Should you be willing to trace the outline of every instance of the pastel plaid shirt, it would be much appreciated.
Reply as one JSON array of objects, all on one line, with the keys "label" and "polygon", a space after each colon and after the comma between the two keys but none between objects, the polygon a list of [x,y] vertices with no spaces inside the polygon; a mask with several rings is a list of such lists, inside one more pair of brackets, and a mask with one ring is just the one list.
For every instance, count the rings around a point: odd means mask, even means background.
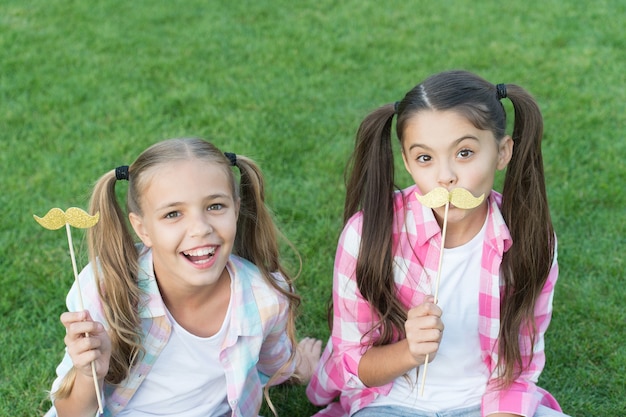
[{"label": "pastel plaid shirt", "polygon": [[[231,320],[220,356],[225,372],[227,384],[227,397],[233,416],[257,416],[262,402],[262,388],[288,359],[293,348],[286,332],[288,300],[265,282],[257,268],[246,260],[232,255],[227,264],[234,286],[231,302]],[[151,250],[144,250],[139,257],[140,265],[139,282],[144,294],[139,313],[142,320],[142,326],[146,331],[143,345],[146,351],[140,362],[132,368],[127,379],[117,386],[104,385],[104,416],[114,416],[126,406],[145,378],[169,339],[171,327],[154,275]],[[107,326],[92,270],[89,264],[79,276],[85,308],[90,311],[91,317]],[[58,378],[54,381],[52,392],[56,390],[63,378],[73,366],[67,351],[57,370]],[[67,297],[68,311],[78,311],[78,290],[74,283]],[[284,382],[292,373],[296,363],[292,363],[285,373],[276,383]],[[55,416],[56,412],[53,407],[45,416]]]},{"label": "pastel plaid shirt", "polygon": [[[376,318],[358,290],[355,277],[355,268],[361,237],[362,215],[359,211],[348,221],[339,240],[334,269],[333,293],[334,311],[332,335],[323,354],[317,370],[307,388],[307,395],[313,404],[327,407],[317,414],[321,416],[348,416],[367,406],[379,395],[388,394],[394,382],[378,387],[366,387],[358,377],[358,366],[369,340],[374,340],[380,335],[377,331],[368,332]],[[482,361],[492,374],[482,399],[482,415],[503,412],[532,416],[540,403],[560,411],[559,406],[552,396],[536,384],[545,362],[544,345],[544,334],[550,322],[554,289],[558,274],[556,255],[547,281],[536,304],[535,313],[537,332],[534,346],[530,346],[529,334],[520,334],[521,355],[528,367],[508,390],[498,390],[495,383],[498,345],[501,285],[499,271],[503,254],[512,244],[511,237],[500,211],[501,195],[495,192],[490,193],[488,214],[481,266],[479,305],[479,335]],[[441,241],[441,230],[431,210],[421,205],[415,197],[416,186],[395,193],[393,236],[394,278],[398,297],[407,309],[421,303],[427,295],[432,293],[430,277],[436,277]],[[530,362],[530,348],[534,354]]]}]

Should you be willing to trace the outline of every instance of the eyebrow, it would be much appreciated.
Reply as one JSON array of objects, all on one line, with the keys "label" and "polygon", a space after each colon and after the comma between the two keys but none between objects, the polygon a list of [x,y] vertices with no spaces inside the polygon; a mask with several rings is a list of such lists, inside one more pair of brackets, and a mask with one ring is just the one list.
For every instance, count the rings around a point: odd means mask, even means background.
[{"label": "eyebrow", "polygon": [[[460,143],[465,140],[473,140],[477,141],[479,140],[476,136],[470,135],[466,135],[457,139],[452,143],[450,147],[452,147],[456,146]],[[412,144],[411,144],[408,149],[410,151],[414,148],[418,147],[422,148],[426,150],[431,150],[433,149],[428,146],[423,144],[418,143]]]}]

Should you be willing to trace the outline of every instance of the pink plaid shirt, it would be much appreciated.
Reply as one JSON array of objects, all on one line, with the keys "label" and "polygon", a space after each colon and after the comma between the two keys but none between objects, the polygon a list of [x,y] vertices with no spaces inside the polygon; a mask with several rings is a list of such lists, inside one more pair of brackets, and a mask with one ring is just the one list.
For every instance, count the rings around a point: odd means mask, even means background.
[{"label": "pink plaid shirt", "polygon": [[[257,268],[247,260],[231,255],[227,265],[234,284],[231,302],[231,322],[219,357],[225,371],[227,386],[227,398],[232,411],[232,416],[243,417],[257,416],[262,402],[262,389],[269,379],[288,359],[293,348],[286,333],[288,300],[265,282]],[[139,285],[145,293],[139,312],[145,332],[143,345],[146,351],[140,362],[132,368],[127,379],[117,386],[104,385],[104,416],[114,416],[126,406],[149,372],[168,340],[171,332],[171,324],[166,315],[165,308],[154,275],[151,251],[143,251],[139,259],[140,263]],[[94,320],[107,326],[90,263],[79,275],[85,306]],[[54,381],[52,393],[56,390],[62,379],[73,365],[67,352],[57,370],[58,378]],[[69,311],[78,311],[78,299],[77,288],[74,283],[66,299]],[[293,362],[276,384],[285,381],[295,369]],[[57,415],[53,407],[45,417]]]},{"label": "pink plaid shirt", "polygon": [[[393,383],[377,387],[366,387],[358,377],[358,365],[369,341],[380,336],[376,331],[367,334],[376,318],[359,292],[355,277],[355,268],[361,237],[362,215],[359,211],[348,221],[340,238],[335,261],[333,291],[334,313],[332,334],[317,369],[307,389],[307,394],[312,403],[319,406],[329,405],[316,415],[323,416],[348,416],[367,406],[378,396],[388,394]],[[489,198],[489,210],[482,255],[479,303],[479,334],[482,360],[492,375],[482,399],[482,415],[503,412],[532,416],[540,403],[560,411],[559,405],[550,394],[535,385],[545,364],[544,335],[550,321],[554,288],[558,274],[556,256],[547,281],[536,304],[535,317],[538,331],[533,349],[534,355],[530,362],[530,344],[528,335],[520,334],[521,354],[529,366],[507,391],[498,390],[495,384],[498,344],[501,287],[499,271],[503,253],[512,245],[510,234],[499,209],[502,196],[494,191]],[[395,193],[393,236],[394,278],[399,299],[408,308],[420,304],[427,295],[432,293],[430,277],[436,277],[441,240],[441,230],[431,209],[422,206],[415,198],[416,186]]]}]

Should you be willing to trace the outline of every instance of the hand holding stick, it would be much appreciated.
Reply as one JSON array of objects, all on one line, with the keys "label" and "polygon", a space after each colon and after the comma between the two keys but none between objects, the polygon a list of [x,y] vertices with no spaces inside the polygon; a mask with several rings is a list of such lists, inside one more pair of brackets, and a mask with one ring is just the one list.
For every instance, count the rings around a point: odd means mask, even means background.
[{"label": "hand holding stick", "polygon": [[[53,208],[42,218],[33,215],[34,219],[43,227],[50,230],[56,230],[64,226],[66,230],[74,276],[78,291],[79,299],[79,306],[81,310],[85,310],[78,275],[78,271],[76,263],[70,226],[81,228],[89,228],[94,226],[99,220],[99,213],[93,216],[80,209],[75,207],[71,207],[64,212],[58,208]],[[91,365],[93,378],[98,404],[98,410],[99,414],[103,414],[103,405],[95,367],[95,361],[91,361]],[[86,337],[89,337],[89,333],[85,333]]]},{"label": "hand holding stick", "polygon": [[[463,188],[455,188],[450,191],[442,187],[437,187],[425,195],[420,195],[416,193],[416,197],[421,204],[432,209],[446,205],[445,206],[444,216],[442,224],[442,233],[439,259],[435,286],[434,299],[434,303],[438,304],[438,296],[446,234],[447,230],[447,220],[450,203],[456,207],[462,209],[469,209],[474,208],[481,204],[484,199],[484,194],[478,197],[474,197],[469,191]],[[424,392],[425,382],[429,359],[429,354],[427,354],[425,360],[422,378],[420,396],[423,396]]]}]

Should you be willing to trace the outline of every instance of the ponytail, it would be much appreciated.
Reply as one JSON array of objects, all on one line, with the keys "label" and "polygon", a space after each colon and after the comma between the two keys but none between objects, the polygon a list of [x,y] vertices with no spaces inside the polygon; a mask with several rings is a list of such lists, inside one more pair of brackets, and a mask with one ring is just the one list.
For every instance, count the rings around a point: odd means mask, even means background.
[{"label": "ponytail", "polygon": [[257,165],[251,159],[237,154],[236,165],[241,173],[239,186],[240,210],[237,227],[237,235],[233,251],[237,255],[249,260],[261,270],[271,272],[278,271],[280,266],[278,256],[279,251],[278,246],[277,231],[272,220],[272,216],[265,204],[265,190],[263,176]]},{"label": "ponytail", "polygon": [[379,329],[382,335],[373,344],[381,345],[391,342],[395,331],[403,335],[407,314],[396,294],[393,273],[392,238],[392,229],[394,214],[393,200],[395,187],[394,180],[394,161],[391,140],[391,128],[395,109],[393,104],[388,104],[377,109],[367,116],[361,124],[357,133],[354,152],[348,164],[346,183],[347,194],[344,209],[344,225],[359,209],[363,212],[362,234],[356,268],[356,280],[360,292],[379,316],[380,321],[374,324],[372,330]]},{"label": "ponytail", "polygon": [[505,385],[509,384],[524,370],[519,343],[519,334],[528,332],[534,346],[536,331],[534,316],[535,304],[548,277],[554,259],[555,237],[548,205],[541,148],[541,141],[543,133],[543,122],[539,108],[532,96],[519,86],[508,83],[506,87],[507,95],[514,107],[513,153],[507,169],[503,189],[502,213],[511,234],[513,243],[509,251],[504,254],[501,269],[504,282],[504,289],[501,302],[501,315],[499,361],[504,373],[501,377]]},{"label": "ponytail", "polygon": [[141,323],[138,313],[138,308],[141,292],[138,285],[138,255],[134,240],[127,223],[127,218],[120,206],[115,195],[116,171],[110,171],[96,183],[90,204],[90,213],[100,212],[100,220],[96,226],[88,230],[87,236],[90,253],[90,260],[93,265],[104,310],[106,320],[110,327],[109,332],[112,345],[109,369],[105,381],[111,384],[118,384],[127,377],[134,358],[143,351],[142,344]]},{"label": "ponytail", "polygon": [[[126,223],[126,218],[116,199],[115,192],[116,176],[113,170],[101,177],[96,183],[89,206],[89,212],[93,214],[100,212],[99,222],[87,231],[90,260],[102,303],[111,341],[111,355],[108,372],[104,381],[110,384],[118,384],[126,378],[136,356],[143,351],[141,344],[141,328],[137,308],[140,297],[140,290],[137,283],[138,265],[138,258],[132,235]],[[54,394],[56,398],[67,398],[73,388],[76,372],[68,372],[59,389]]]},{"label": "ponytail", "polygon": [[[295,322],[296,312],[300,304],[300,298],[295,292],[292,279],[280,262],[279,245],[279,238],[283,239],[296,251],[276,227],[269,209],[265,203],[265,191],[263,175],[260,169],[251,159],[244,156],[227,153],[226,156],[231,164],[237,166],[240,171],[240,184],[239,188],[240,208],[233,253],[252,262],[260,271],[266,282],[289,300],[289,308],[287,326],[287,334],[293,347],[290,357],[286,363],[273,375],[265,386],[264,393],[266,401],[275,415],[276,411],[269,397],[269,388],[275,380],[285,376],[285,372],[291,365],[295,359],[296,345]],[[278,282],[274,276],[275,272],[283,276],[284,282]]]}]

